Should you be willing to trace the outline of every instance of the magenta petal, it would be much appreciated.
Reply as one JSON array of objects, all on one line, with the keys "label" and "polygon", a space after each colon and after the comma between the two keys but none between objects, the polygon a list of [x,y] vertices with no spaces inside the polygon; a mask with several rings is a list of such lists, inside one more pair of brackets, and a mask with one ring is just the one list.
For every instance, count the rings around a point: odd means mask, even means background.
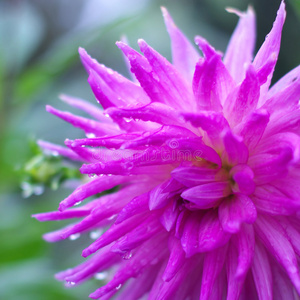
[{"label": "magenta petal", "polygon": [[[253,64],[256,69],[260,68],[270,58],[268,57],[274,56],[275,60],[277,60],[280,48],[281,36],[283,25],[285,21],[286,14],[284,1],[282,1],[278,11],[276,19],[271,30],[267,36],[263,44],[256,55],[254,59]],[[269,76],[267,82],[262,86],[261,90],[261,94],[264,95],[268,89],[271,82],[272,77],[275,65],[272,71]]]},{"label": "magenta petal", "polygon": [[174,196],[175,200],[176,199],[182,190],[182,185],[178,182],[175,180],[171,179],[157,186],[149,192],[149,208],[150,210],[154,210],[159,209],[166,206]]},{"label": "magenta petal", "polygon": [[240,18],[238,23],[228,45],[224,58],[224,63],[234,80],[238,83],[242,81],[245,75],[245,70],[244,66],[248,64],[252,61],[253,53],[255,45],[255,40],[256,36],[255,29],[255,14],[252,8],[250,6],[246,13],[242,13],[230,10],[229,12],[237,13]]},{"label": "magenta petal", "polygon": [[160,221],[164,228],[169,232],[174,228],[176,224],[177,218],[180,212],[178,208],[177,209],[175,205],[176,203],[176,199],[173,203],[171,202],[164,210],[160,218]]},{"label": "magenta petal", "polygon": [[69,196],[60,203],[59,208],[60,211],[64,211],[66,208],[70,207],[79,202],[95,194],[103,192],[103,191],[114,187],[119,184],[120,184],[127,180],[123,177],[119,176],[114,176],[109,177],[99,177],[79,187]]},{"label": "magenta petal", "polygon": [[248,225],[244,224],[241,227],[240,231],[234,236],[234,240],[237,248],[238,250],[238,264],[236,269],[235,276],[238,279],[246,276],[248,271],[251,267],[254,254],[255,244],[255,235],[254,230],[252,225]]},{"label": "magenta petal", "polygon": [[290,215],[294,214],[296,210],[300,209],[300,204],[298,199],[294,199],[290,197],[284,193],[280,192],[277,188],[271,185],[265,185],[261,187],[257,187],[255,194],[251,197],[258,211],[261,212],[266,213],[270,215]]},{"label": "magenta petal", "polygon": [[211,142],[213,146],[217,148],[218,149],[222,148],[221,136],[221,132],[225,129],[230,127],[227,121],[221,113],[217,113],[213,111],[202,111],[204,112],[192,113],[184,113],[182,114],[185,119],[186,120],[190,122],[195,127],[200,127],[205,131],[207,132],[207,135]]},{"label": "magenta petal", "polygon": [[151,103],[141,107],[129,108],[125,107],[121,108],[112,107],[106,110],[106,113],[114,119],[119,118],[125,118],[129,119],[146,121],[156,122],[160,124],[173,125],[179,125],[180,123],[177,111],[171,107],[165,104],[156,102]]},{"label": "magenta petal", "polygon": [[222,269],[227,255],[227,246],[225,246],[209,252],[205,254],[204,262],[203,267],[203,273],[201,286],[201,290],[200,299],[203,300],[207,300],[211,299],[211,296],[213,289],[214,284]]},{"label": "magenta petal", "polygon": [[60,94],[60,99],[66,103],[87,113],[91,116],[100,121],[106,123],[112,123],[112,120],[106,117],[101,109],[87,101],[77,98],[62,94],[61,96]]},{"label": "magenta petal", "polygon": [[247,148],[244,143],[242,138],[239,136],[234,135],[230,130],[226,130],[223,134],[223,140],[225,148],[225,152],[223,154],[223,159],[227,160],[230,165],[243,164],[247,163],[249,155],[248,149]]},{"label": "magenta petal", "polygon": [[136,277],[154,261],[159,260],[167,254],[168,250],[166,243],[166,234],[161,234],[155,239],[149,240],[141,246],[144,251],[136,251],[129,260],[126,261],[126,263],[122,264],[118,271],[115,274],[112,280],[106,285],[98,289],[89,296],[93,299],[97,299],[114,289],[118,287],[128,280],[129,278]]},{"label": "magenta petal", "polygon": [[157,219],[157,214],[152,214],[154,215],[150,215],[147,219],[142,222],[141,222],[131,231],[120,239],[112,246],[111,250],[114,252],[122,254],[129,252],[135,248],[141,245],[144,241],[149,240],[149,238],[156,234],[163,228]]},{"label": "magenta petal", "polygon": [[225,231],[231,233],[237,233],[240,229],[240,227],[243,222],[250,223],[254,223],[256,219],[257,215],[256,209],[251,199],[247,196],[242,194],[238,194],[232,198],[223,200],[219,208],[219,215],[220,221],[224,230]]},{"label": "magenta petal", "polygon": [[136,227],[136,224],[144,220],[144,214],[142,215],[138,215],[124,221],[124,222],[117,224],[112,225],[112,226],[87,248],[83,250],[82,255],[84,257],[86,257],[97,251],[107,245],[117,240],[124,235],[132,230]]},{"label": "magenta petal", "polygon": [[273,154],[264,154],[253,156],[251,160],[249,160],[249,164],[252,168],[255,175],[254,180],[256,184],[263,184],[268,183],[283,176],[287,174],[289,165],[293,158],[293,150],[288,145],[284,147],[280,148]]},{"label": "magenta petal", "polygon": [[222,177],[218,175],[219,170],[200,167],[176,167],[171,173],[172,178],[176,179],[179,182],[188,187],[193,187],[201,184],[210,182],[226,180],[226,177],[222,178]]},{"label": "magenta petal", "polygon": [[275,219],[270,217],[264,216],[260,216],[257,220],[255,224],[255,230],[262,242],[268,250],[274,257],[278,262],[284,269],[295,287],[298,293],[300,293],[300,280],[298,264],[296,255],[293,248],[288,239],[284,230],[279,223],[274,220]]},{"label": "magenta petal", "polygon": [[193,77],[194,67],[200,56],[191,43],[187,39],[174,23],[166,8],[162,7],[162,11],[165,23],[166,26],[171,39],[173,63],[176,68],[187,80],[191,81]]},{"label": "magenta petal", "polygon": [[134,198],[126,205],[123,208],[119,213],[117,218],[114,224],[118,224],[129,218],[133,217],[134,215],[139,214],[148,210],[149,194],[150,193],[146,193],[138,196]]},{"label": "magenta petal", "polygon": [[116,125],[106,124],[105,125],[93,120],[78,116],[71,114],[71,113],[58,110],[48,105],[47,104],[46,109],[47,111],[53,114],[76,127],[81,129],[85,131],[86,134],[92,133],[98,136],[101,136],[111,134],[116,134],[120,131],[118,131]]},{"label": "magenta petal", "polygon": [[94,256],[88,260],[79,265],[74,268],[70,269],[60,272],[55,275],[56,279],[61,280],[65,280],[77,284],[87,279],[92,276],[97,272],[100,272],[108,268],[112,265],[120,260],[119,256],[111,252],[109,248],[107,247],[102,249]]},{"label": "magenta petal", "polygon": [[240,164],[234,167],[230,170],[229,175],[235,183],[232,186],[232,190],[234,194],[238,194],[241,193],[245,195],[251,195],[255,190],[255,185],[253,180],[254,176],[254,174],[250,167],[246,165]]},{"label": "magenta petal", "polygon": [[267,126],[269,121],[270,115],[268,111],[264,109],[260,109],[253,112],[249,115],[247,117],[244,121],[235,128],[235,133],[236,133],[242,137],[245,144],[248,148],[250,152],[254,148],[258,143],[262,137],[265,130]]},{"label": "magenta petal", "polygon": [[274,293],[273,291],[274,300],[279,300],[283,299],[288,300],[294,300],[298,298],[298,295],[296,296],[295,290],[289,278],[288,277],[280,267],[276,264],[272,264],[271,268],[272,268],[273,281],[273,285]]},{"label": "magenta petal", "polygon": [[251,269],[256,288],[258,295],[259,299],[273,299],[272,285],[273,287],[272,276],[269,260],[265,249],[259,242],[256,242],[255,249],[252,266]]},{"label": "magenta petal", "polygon": [[296,80],[299,79],[300,70],[300,66],[298,66],[292,70],[285,75],[272,86],[268,92],[267,96],[270,98],[282,91],[291,85],[293,85]]},{"label": "magenta petal", "polygon": [[92,208],[90,205],[89,208],[85,208],[85,207],[74,209],[66,210],[62,212],[61,211],[57,211],[42,213],[32,215],[32,217],[36,218],[38,220],[43,222],[46,221],[63,220],[73,218],[78,218],[86,216],[89,214]]},{"label": "magenta petal", "polygon": [[292,109],[296,109],[297,106],[299,102],[300,94],[300,78],[298,73],[292,80],[292,81],[283,88],[275,94],[270,97],[268,97],[266,101],[262,107],[263,108],[267,109],[270,113],[276,113],[281,110]]},{"label": "magenta petal", "polygon": [[[158,263],[152,267],[145,269],[142,274],[128,282],[115,299],[118,300],[123,300],[142,299],[143,294],[144,295],[150,290],[154,283],[157,278],[160,267],[160,263]],[[101,299],[102,300],[102,296]]]},{"label": "magenta petal", "polygon": [[178,239],[172,235],[170,235],[169,240],[169,244],[170,256],[168,262],[168,263],[163,274],[162,279],[167,282],[171,280],[174,277],[185,261],[185,257],[186,255],[182,248],[181,244],[179,239]]},{"label": "magenta petal", "polygon": [[230,121],[231,124],[235,125],[241,122],[243,118],[256,108],[259,99],[260,93],[260,85],[257,74],[252,65],[250,65],[247,70],[245,79],[241,83],[239,87],[231,94],[230,94],[225,103],[224,110],[226,115]]},{"label": "magenta petal", "polygon": [[237,250],[231,243],[228,250],[226,265],[226,267],[228,284],[227,290],[228,288],[227,295],[227,299],[240,299],[240,295],[242,291],[243,283],[244,285],[245,276],[237,278],[235,275],[236,275],[237,262]]},{"label": "magenta petal", "polygon": [[84,161],[82,157],[75,153],[71,150],[65,147],[47,142],[42,140],[38,140],[37,143],[46,153],[49,153],[53,155],[61,155],[66,157],[72,160],[80,161]]},{"label": "magenta petal", "polygon": [[231,77],[230,76],[222,62],[220,56],[217,54],[210,58],[202,59],[197,63],[195,72],[193,80],[193,89],[195,97],[197,102],[197,106],[198,110],[203,110],[214,111],[218,112],[222,111],[222,105],[227,97],[233,86]]},{"label": "magenta petal", "polygon": [[188,189],[184,191],[180,196],[184,199],[190,201],[196,204],[199,209],[207,209],[213,207],[220,202],[222,198],[227,196],[231,193],[229,183],[225,181],[226,182],[221,182],[205,183]]},{"label": "magenta petal", "polygon": [[220,222],[216,211],[210,210],[203,216],[200,224],[199,233],[199,252],[204,252],[213,250],[226,244],[232,235],[224,231]]},{"label": "magenta petal", "polygon": [[186,254],[186,257],[190,257],[199,252],[199,248],[198,250],[199,244],[198,238],[199,234],[199,226],[200,224],[199,219],[201,219],[201,214],[197,212],[193,212],[186,221],[184,227],[181,239],[181,243],[182,247]]},{"label": "magenta petal", "polygon": [[130,103],[132,104],[141,103],[146,104],[150,101],[145,93],[142,88],[116,72],[106,67],[102,64],[99,64],[96,60],[91,58],[83,48],[79,48],[79,53],[83,64],[89,74],[94,74],[94,79],[96,77],[98,82],[95,82],[99,87],[104,89],[112,96],[108,101],[112,101],[109,106],[114,106],[120,103],[126,104]]},{"label": "magenta petal", "polygon": [[[186,109],[186,107],[194,108],[194,99],[190,88],[183,79],[178,71],[163,57],[146,43],[145,41],[140,39],[138,42],[141,50],[148,61],[152,68],[153,83],[158,87],[161,92],[160,97],[164,99],[166,103],[174,107]],[[186,99],[185,100],[183,105],[182,99]]]}]

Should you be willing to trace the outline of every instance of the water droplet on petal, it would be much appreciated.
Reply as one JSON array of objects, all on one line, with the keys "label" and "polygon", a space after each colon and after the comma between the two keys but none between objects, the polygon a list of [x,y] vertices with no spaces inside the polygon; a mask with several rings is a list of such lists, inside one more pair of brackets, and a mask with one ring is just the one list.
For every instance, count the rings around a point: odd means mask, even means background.
[{"label": "water droplet on petal", "polygon": [[124,121],[128,123],[131,122],[132,119],[130,118],[124,118]]},{"label": "water droplet on petal", "polygon": [[116,214],[114,215],[113,215],[106,220],[112,220],[118,215]]},{"label": "water droplet on petal", "polygon": [[69,236],[69,239],[72,240],[76,240],[80,237],[80,233],[75,233],[77,234],[73,234]]},{"label": "water droplet on petal", "polygon": [[116,288],[116,290],[119,290],[122,286],[122,284],[119,284]]},{"label": "water droplet on petal", "polygon": [[100,273],[96,273],[94,276],[95,279],[99,280],[103,280],[107,278],[108,274],[107,272],[98,272]]},{"label": "water droplet on petal", "polygon": [[132,252],[130,251],[128,252],[127,252],[121,257],[125,260],[130,260],[128,259],[132,258]]},{"label": "water droplet on petal", "polygon": [[81,204],[82,202],[83,201],[79,201],[75,203],[74,206],[77,206]]},{"label": "water droplet on petal", "polygon": [[69,281],[67,281],[67,284],[70,285],[75,285],[75,282]]},{"label": "water droplet on petal", "polygon": [[97,136],[93,133],[86,133],[87,138],[94,138]]},{"label": "water droplet on petal", "polygon": [[99,229],[97,230],[91,231],[89,235],[91,239],[95,240],[101,236],[103,232],[103,230]]},{"label": "water droplet on petal", "polygon": [[90,173],[92,174],[88,174],[89,178],[93,179],[94,178],[97,176],[95,173]]}]

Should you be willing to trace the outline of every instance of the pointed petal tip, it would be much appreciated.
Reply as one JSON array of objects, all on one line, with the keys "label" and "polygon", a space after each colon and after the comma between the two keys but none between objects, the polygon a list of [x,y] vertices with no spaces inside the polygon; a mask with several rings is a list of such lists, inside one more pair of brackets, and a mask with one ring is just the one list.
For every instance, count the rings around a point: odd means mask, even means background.
[{"label": "pointed petal tip", "polygon": [[83,48],[81,47],[79,47],[78,50],[79,55],[82,56],[88,55],[87,51]]},{"label": "pointed petal tip", "polygon": [[56,110],[52,107],[53,106],[47,105],[45,107],[47,112],[51,113]]},{"label": "pointed petal tip", "polygon": [[92,254],[92,252],[87,248],[83,250],[81,256],[85,258]]},{"label": "pointed petal tip", "polygon": [[137,42],[142,52],[144,52],[142,51],[149,47],[145,40],[143,39],[138,39],[138,41]]}]

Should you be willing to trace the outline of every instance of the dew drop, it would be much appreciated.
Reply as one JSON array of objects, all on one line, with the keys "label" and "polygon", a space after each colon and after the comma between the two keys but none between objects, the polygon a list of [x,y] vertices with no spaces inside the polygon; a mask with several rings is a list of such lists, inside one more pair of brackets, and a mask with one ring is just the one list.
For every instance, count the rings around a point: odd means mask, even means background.
[{"label": "dew drop", "polygon": [[96,273],[94,276],[95,279],[99,280],[103,280],[107,278],[108,274],[107,272],[98,272],[100,273]]},{"label": "dew drop", "polygon": [[69,281],[68,281],[67,282],[68,285],[73,285],[71,286],[75,285],[75,282]]},{"label": "dew drop", "polygon": [[77,234],[73,234],[69,236],[69,239],[72,240],[76,240],[80,237],[80,233],[75,233]]},{"label": "dew drop", "polygon": [[96,177],[97,175],[94,173],[90,173],[92,174],[88,174],[88,177],[92,179]]},{"label": "dew drop", "polygon": [[102,230],[98,229],[100,230],[95,230],[90,232],[89,237],[94,240],[95,240],[101,236],[103,232],[103,230]]},{"label": "dew drop", "polygon": [[87,138],[94,138],[97,136],[93,133],[86,133]]},{"label": "dew drop", "polygon": [[124,121],[128,123],[131,122],[132,119],[130,118],[124,118]]},{"label": "dew drop", "polygon": [[81,204],[82,202],[83,201],[79,201],[75,203],[74,206],[77,206]]},{"label": "dew drop", "polygon": [[122,284],[119,284],[116,288],[116,290],[119,290],[122,286]]},{"label": "dew drop", "polygon": [[130,260],[128,259],[132,258],[132,252],[130,251],[128,252],[127,252],[121,257],[125,260]]}]

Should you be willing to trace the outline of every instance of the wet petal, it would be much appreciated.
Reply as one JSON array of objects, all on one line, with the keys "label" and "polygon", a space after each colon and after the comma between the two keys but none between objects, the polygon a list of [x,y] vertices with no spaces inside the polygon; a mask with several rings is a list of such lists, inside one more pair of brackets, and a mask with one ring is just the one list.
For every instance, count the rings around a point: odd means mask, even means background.
[{"label": "wet petal", "polygon": [[173,21],[166,8],[162,7],[162,11],[165,22],[171,41],[172,51],[173,63],[176,68],[187,80],[191,81],[192,79],[196,63],[200,56],[191,43],[187,39],[185,36],[175,24]]},{"label": "wet petal", "polygon": [[245,66],[252,61],[256,35],[255,30],[255,14],[251,6],[249,6],[247,12],[238,12],[231,9],[226,9],[230,12],[236,13],[240,18],[238,23],[228,45],[224,58],[224,63],[233,78],[237,82],[242,81],[245,75]]}]

